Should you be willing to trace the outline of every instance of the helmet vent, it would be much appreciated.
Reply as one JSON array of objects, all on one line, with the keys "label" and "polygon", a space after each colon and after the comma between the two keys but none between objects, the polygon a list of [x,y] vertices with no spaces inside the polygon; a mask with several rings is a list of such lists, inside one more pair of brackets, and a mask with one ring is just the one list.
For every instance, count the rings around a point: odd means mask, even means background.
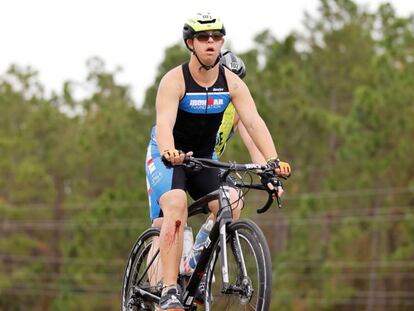
[{"label": "helmet vent", "polygon": [[208,21],[204,20],[199,20],[197,21],[201,24],[205,24],[214,23],[216,22],[216,19],[211,19],[213,20],[206,20]]}]

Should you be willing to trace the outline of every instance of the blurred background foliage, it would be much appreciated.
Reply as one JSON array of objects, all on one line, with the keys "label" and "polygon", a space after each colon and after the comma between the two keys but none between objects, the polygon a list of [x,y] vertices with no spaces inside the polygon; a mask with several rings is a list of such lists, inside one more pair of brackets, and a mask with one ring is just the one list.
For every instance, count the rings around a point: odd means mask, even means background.
[{"label": "blurred background foliage", "polygon": [[[285,311],[321,310],[414,310],[414,157],[410,156],[414,149],[414,17],[400,18],[390,4],[383,4],[374,12],[366,11],[349,0],[320,0],[318,15],[305,17],[306,30],[278,40],[268,29],[256,35],[254,47],[240,55],[247,65],[246,82],[255,98],[258,109],[272,133],[281,157],[292,164],[294,175],[286,182],[285,209],[272,209],[264,218],[254,214],[254,207],[266,200],[261,194],[250,193],[244,215],[257,221],[267,235],[273,258],[273,298],[271,310]],[[87,60],[88,77],[84,83],[90,91],[82,100],[75,99],[72,82],[65,82],[60,93],[47,96],[34,68],[11,65],[0,79],[0,310],[119,310],[124,265],[131,247],[140,233],[149,226],[144,164],[150,129],[155,120],[154,102],[159,81],[168,70],[188,59],[188,52],[180,42],[166,49],[155,80],[140,104],[132,102],[128,85],[116,83],[118,70],[109,71],[100,57]],[[237,135],[228,145],[223,160],[249,161],[244,147]]]}]

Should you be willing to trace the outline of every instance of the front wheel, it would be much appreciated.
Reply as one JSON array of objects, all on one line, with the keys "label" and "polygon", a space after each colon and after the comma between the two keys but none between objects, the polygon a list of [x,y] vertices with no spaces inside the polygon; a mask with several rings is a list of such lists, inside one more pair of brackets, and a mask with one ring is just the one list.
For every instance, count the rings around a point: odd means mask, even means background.
[{"label": "front wheel", "polygon": [[247,310],[254,310],[265,311],[269,310],[271,296],[272,282],[271,258],[267,242],[261,229],[253,222],[249,220],[238,220],[229,225],[226,244],[229,281],[229,286],[223,289],[223,281],[219,256],[220,248],[220,243],[217,244],[207,271],[207,278],[205,304],[205,311],[220,310],[232,310],[236,311]]},{"label": "front wheel", "polygon": [[[155,305],[152,298],[160,296],[161,288],[159,284],[161,277],[161,270],[159,262],[160,259],[158,243],[159,237],[159,229],[155,228],[150,228],[143,232],[136,242],[129,256],[125,271],[122,292],[122,311],[155,310]],[[147,294],[136,294],[141,292]]]}]

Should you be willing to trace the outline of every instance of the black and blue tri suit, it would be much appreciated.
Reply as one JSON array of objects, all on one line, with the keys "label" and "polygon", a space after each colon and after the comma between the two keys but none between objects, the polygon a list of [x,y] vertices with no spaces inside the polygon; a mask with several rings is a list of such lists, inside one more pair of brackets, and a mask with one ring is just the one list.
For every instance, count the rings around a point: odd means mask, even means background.
[{"label": "black and blue tri suit", "polygon": [[[175,148],[184,152],[193,151],[194,157],[215,158],[214,150],[216,143],[217,133],[221,123],[224,112],[230,102],[230,96],[223,66],[219,65],[219,72],[216,82],[210,87],[202,87],[195,82],[190,73],[188,63],[183,63],[182,68],[185,84],[185,93],[179,102],[176,120],[173,130]],[[195,200],[219,188],[218,169],[206,169],[199,172],[193,172],[181,166],[167,168],[161,160],[161,155],[155,139],[155,125],[151,132],[151,139],[147,151],[147,155],[145,164],[151,221],[163,215],[159,205],[159,198],[165,193],[174,189],[181,189],[189,192],[190,196]]]}]

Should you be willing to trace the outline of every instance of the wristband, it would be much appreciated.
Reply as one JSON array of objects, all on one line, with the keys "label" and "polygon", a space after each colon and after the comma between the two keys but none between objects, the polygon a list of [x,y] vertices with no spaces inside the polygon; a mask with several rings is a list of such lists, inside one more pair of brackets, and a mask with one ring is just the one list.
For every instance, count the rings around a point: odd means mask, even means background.
[{"label": "wristband", "polygon": [[267,164],[275,169],[278,168],[279,168],[279,164],[280,160],[279,157],[272,157],[267,160]]},{"label": "wristband", "polygon": [[280,161],[279,157],[275,156],[277,157],[271,157],[265,161],[268,163],[269,164],[272,162],[280,162]]}]

